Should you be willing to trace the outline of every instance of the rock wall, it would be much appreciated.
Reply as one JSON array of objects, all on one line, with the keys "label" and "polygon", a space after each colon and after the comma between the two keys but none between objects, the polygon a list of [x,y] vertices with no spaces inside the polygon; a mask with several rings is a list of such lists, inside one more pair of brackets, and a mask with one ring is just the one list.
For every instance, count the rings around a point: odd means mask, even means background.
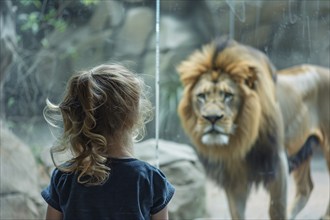
[{"label": "rock wall", "polygon": [[[265,52],[279,69],[301,63],[310,63],[330,67],[330,33],[329,29],[330,19],[330,1],[304,1],[299,0],[281,1],[219,1],[207,0],[181,1],[167,0],[160,2],[160,109],[160,137],[182,142],[188,142],[180,127],[176,109],[182,88],[175,69],[179,63],[195,50],[216,37],[224,35],[230,36],[241,42],[255,47]],[[41,117],[45,99],[49,97],[52,101],[57,102],[62,94],[66,80],[77,70],[90,67],[105,62],[120,62],[137,72],[142,74],[151,88],[151,99],[155,101],[154,93],[155,81],[155,30],[156,24],[155,1],[145,0],[124,0],[120,1],[100,1],[92,10],[86,22],[72,24],[63,32],[55,31],[49,33],[46,37],[48,44],[33,55],[33,62],[25,73],[20,72],[16,68],[12,68],[5,82],[5,103],[11,103],[15,99],[15,105],[11,105],[5,109],[7,117],[15,122],[24,117],[29,125],[31,116]],[[154,124],[149,124],[148,138],[154,137]],[[26,80],[19,80],[23,74]]]}]

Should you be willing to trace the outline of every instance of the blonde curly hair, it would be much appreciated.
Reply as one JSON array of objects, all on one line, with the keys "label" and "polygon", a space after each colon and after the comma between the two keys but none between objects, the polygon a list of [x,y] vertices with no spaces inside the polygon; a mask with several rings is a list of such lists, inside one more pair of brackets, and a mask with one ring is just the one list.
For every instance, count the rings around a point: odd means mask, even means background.
[{"label": "blonde curly hair", "polygon": [[[67,172],[78,172],[78,182],[87,185],[98,185],[104,183],[109,177],[110,168],[105,164],[109,156],[109,147],[111,143],[108,143],[106,136],[118,137],[122,131],[127,131],[131,132],[135,141],[144,137],[145,133],[145,124],[152,119],[152,106],[145,93],[145,85],[140,77],[121,65],[117,64],[104,64],[87,71],[83,71],[71,77],[68,83],[62,102],[58,105],[53,104],[47,99],[47,104],[44,110],[44,116],[47,122],[54,125],[60,120],[63,124],[63,131],[58,141],[51,149],[51,155],[54,165],[60,170]],[[57,165],[54,158],[54,154],[67,151],[71,151],[73,157],[63,165]]]}]

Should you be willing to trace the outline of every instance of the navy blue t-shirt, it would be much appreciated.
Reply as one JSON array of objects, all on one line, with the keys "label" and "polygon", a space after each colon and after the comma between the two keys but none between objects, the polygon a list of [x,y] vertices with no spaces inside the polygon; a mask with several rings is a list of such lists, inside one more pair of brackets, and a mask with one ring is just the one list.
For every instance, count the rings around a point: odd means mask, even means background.
[{"label": "navy blue t-shirt", "polygon": [[103,219],[116,220],[127,220],[150,219],[150,215],[155,214],[163,209],[170,201],[174,193],[174,188],[167,180],[164,174],[158,169],[147,163],[134,158],[122,159],[117,159],[111,158],[109,165],[111,168],[109,179],[103,185],[93,186],[86,186],[77,182],[77,174],[73,173],[64,173],[57,169],[54,169],[49,186],[40,193],[48,204],[57,210],[63,213],[64,219],[85,220]]}]

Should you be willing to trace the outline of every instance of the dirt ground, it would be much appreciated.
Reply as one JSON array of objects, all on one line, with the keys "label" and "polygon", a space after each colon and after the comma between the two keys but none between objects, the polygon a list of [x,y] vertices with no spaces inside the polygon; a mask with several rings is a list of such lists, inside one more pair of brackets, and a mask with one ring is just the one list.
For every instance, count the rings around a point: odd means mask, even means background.
[{"label": "dirt ground", "polygon": [[[330,183],[329,176],[325,162],[322,156],[314,154],[312,162],[312,179],[314,184],[314,188],[311,196],[306,206],[296,218],[300,220],[310,220],[319,219],[325,212],[330,196]],[[217,220],[226,219],[230,219],[230,215],[224,191],[215,186],[213,182],[208,181],[206,189],[207,195],[207,208],[210,217],[200,219],[212,219]],[[268,214],[269,196],[261,186],[258,190],[252,190],[248,202],[245,215],[246,215],[246,219],[256,220],[260,219],[269,219]],[[288,204],[292,203],[295,190],[292,177],[290,175],[288,190]]]}]

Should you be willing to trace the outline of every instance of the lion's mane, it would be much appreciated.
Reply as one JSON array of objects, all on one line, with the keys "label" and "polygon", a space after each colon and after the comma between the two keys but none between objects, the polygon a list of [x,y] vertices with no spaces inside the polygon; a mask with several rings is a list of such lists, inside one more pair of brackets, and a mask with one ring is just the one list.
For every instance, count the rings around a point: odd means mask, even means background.
[{"label": "lion's mane", "polygon": [[[275,142],[270,145],[275,145],[282,138],[280,126],[281,120],[275,96],[274,77],[275,72],[273,66],[265,55],[257,50],[247,46],[240,44],[233,40],[218,40],[204,46],[202,49],[195,52],[185,61],[180,64],[177,69],[179,73],[181,81],[184,87],[182,98],[179,104],[178,111],[183,128],[194,144],[198,153],[204,157],[214,161],[220,160],[243,159],[251,149],[257,142],[262,146],[262,142]],[[197,122],[197,116],[192,105],[192,90],[202,75],[210,71],[220,71],[228,73],[239,86],[243,97],[243,104],[239,114],[235,122],[237,126],[235,133],[231,135],[230,140],[227,146],[219,147],[211,147],[203,145],[200,138],[202,134],[194,129]]]}]

